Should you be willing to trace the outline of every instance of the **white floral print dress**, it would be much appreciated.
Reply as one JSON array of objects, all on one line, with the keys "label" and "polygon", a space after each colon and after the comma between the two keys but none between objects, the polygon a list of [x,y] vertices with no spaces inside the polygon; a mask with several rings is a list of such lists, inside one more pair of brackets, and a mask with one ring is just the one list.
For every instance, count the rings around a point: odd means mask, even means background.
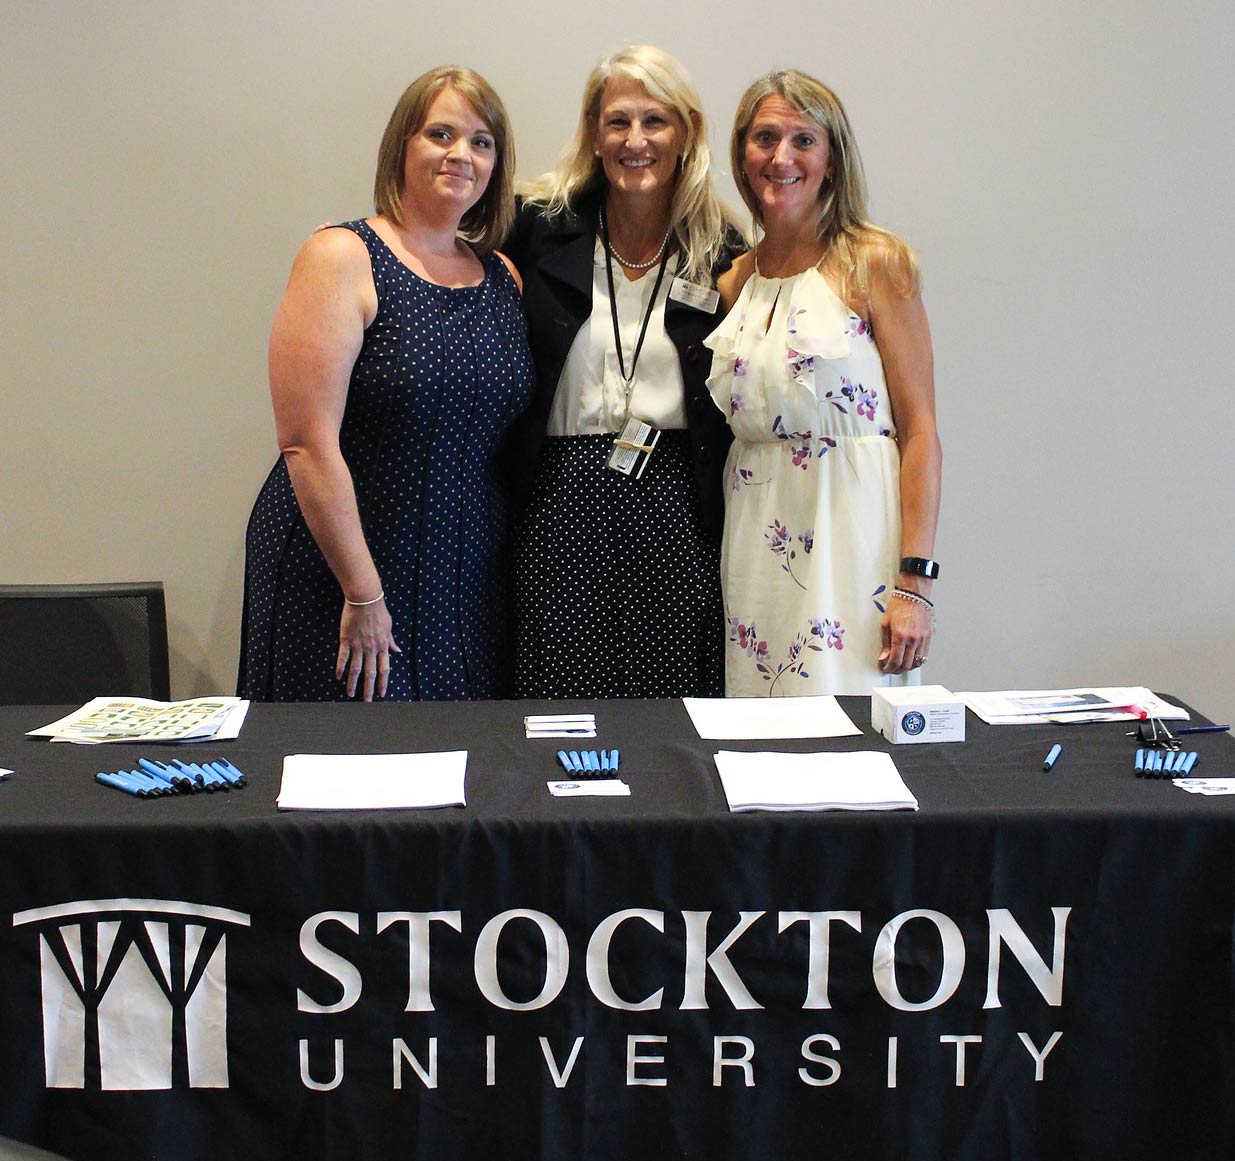
[{"label": "white floral print dress", "polygon": [[727,319],[705,340],[715,355],[708,385],[714,401],[727,415],[735,437],[725,469],[726,513],[722,554],[722,577],[727,627],[726,695],[867,694],[872,687],[917,681],[917,674],[889,677],[878,670],[883,612],[898,571],[900,551],[899,452],[879,352],[869,325],[842,303],[817,269],[781,279],[751,275]]}]

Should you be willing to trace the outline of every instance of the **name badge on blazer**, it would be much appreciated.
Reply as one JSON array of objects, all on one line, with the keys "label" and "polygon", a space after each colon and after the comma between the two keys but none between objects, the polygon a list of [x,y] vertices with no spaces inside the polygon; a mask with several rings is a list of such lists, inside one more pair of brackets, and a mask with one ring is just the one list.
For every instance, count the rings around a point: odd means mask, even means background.
[{"label": "name badge on blazer", "polygon": [[719,302],[719,295],[716,290],[697,283],[690,282],[680,277],[675,277],[672,282],[668,297],[709,314],[716,312]]}]

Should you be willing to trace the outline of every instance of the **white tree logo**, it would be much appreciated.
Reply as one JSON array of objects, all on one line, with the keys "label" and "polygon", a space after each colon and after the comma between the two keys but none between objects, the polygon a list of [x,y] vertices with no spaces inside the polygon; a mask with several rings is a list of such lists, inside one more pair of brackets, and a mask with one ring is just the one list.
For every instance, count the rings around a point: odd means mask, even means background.
[{"label": "white tree logo", "polygon": [[250,926],[249,915],[231,910],[167,900],[114,899],[78,901],[15,913],[13,926],[38,924],[46,1084],[50,1088],[89,1088],[105,1090],[150,1090],[176,1087],[217,1088],[228,1086],[226,1019],[226,925]]}]

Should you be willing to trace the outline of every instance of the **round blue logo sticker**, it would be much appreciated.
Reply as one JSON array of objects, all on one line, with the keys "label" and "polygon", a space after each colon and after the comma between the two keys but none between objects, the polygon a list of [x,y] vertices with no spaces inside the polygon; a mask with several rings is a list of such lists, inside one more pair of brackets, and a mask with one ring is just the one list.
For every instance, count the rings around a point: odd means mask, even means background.
[{"label": "round blue logo sticker", "polygon": [[926,722],[923,714],[917,711],[910,711],[904,715],[901,721],[901,726],[904,732],[912,736],[916,736],[924,730]]}]

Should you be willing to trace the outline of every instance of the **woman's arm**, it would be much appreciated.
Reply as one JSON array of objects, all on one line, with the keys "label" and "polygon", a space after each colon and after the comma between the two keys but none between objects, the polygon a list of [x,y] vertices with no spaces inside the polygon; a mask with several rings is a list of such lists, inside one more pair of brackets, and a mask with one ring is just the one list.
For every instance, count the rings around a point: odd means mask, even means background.
[{"label": "woman's arm", "polygon": [[[873,254],[870,264],[869,314],[884,366],[886,383],[900,446],[901,555],[932,559],[940,499],[941,451],[935,420],[933,356],[929,326],[920,293],[905,294],[893,284],[886,252]],[[932,610],[919,602],[896,597],[889,599],[883,622],[883,648],[878,662],[885,673],[901,673],[915,667],[915,660],[928,658],[934,623]],[[896,584],[929,599],[933,581],[901,572]]]},{"label": "woman's arm", "polygon": [[[352,369],[377,306],[367,249],[352,231],[332,229],[313,234],[298,254],[274,322],[269,349],[269,376],[278,440],[300,509],[314,538],[341,587],[345,601],[368,602],[382,593],[382,582],[363,537],[351,475],[339,449],[339,435]],[[400,652],[391,635],[391,620],[383,600],[361,605],[343,604],[335,675],[342,679],[346,672],[348,697],[360,690],[366,701],[386,692],[390,652]]]}]

